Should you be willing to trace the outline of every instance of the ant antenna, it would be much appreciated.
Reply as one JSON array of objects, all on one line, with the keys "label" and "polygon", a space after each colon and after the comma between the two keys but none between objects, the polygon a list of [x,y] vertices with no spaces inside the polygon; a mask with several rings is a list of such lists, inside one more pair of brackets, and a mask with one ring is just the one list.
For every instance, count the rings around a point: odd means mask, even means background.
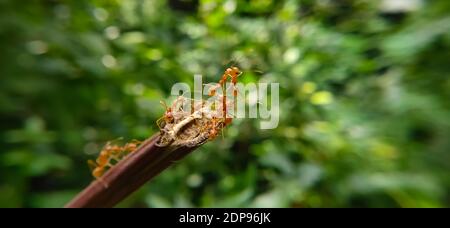
[{"label": "ant antenna", "polygon": [[161,100],[160,103],[164,108],[166,111],[168,108],[168,107],[166,103],[166,102]]}]

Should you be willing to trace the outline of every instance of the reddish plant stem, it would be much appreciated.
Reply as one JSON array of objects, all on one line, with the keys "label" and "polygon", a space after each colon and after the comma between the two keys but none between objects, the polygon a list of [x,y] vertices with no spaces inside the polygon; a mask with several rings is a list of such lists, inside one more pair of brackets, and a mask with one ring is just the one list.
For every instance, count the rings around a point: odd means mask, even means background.
[{"label": "reddish plant stem", "polygon": [[113,207],[144,184],[167,168],[176,161],[178,161],[197,148],[182,147],[172,151],[169,147],[158,147],[156,144],[160,136],[158,133],[144,142],[136,150],[105,173],[100,180],[95,180],[81,192],[71,201],[64,207],[69,208],[98,208]]}]

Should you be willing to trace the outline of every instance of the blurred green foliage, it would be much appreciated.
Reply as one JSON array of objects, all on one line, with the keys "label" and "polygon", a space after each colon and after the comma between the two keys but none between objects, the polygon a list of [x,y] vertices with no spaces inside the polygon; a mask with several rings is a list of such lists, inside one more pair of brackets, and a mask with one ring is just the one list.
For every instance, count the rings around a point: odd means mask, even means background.
[{"label": "blurred green foliage", "polygon": [[225,67],[233,60],[244,70],[243,82],[280,82],[281,115],[279,127],[273,130],[259,130],[259,120],[250,119],[238,120],[225,132],[226,137],[207,144],[156,178],[120,205],[125,207],[450,207],[450,78],[450,1],[404,0],[362,1],[350,0],[285,0],[218,0],[174,0],[162,1],[140,0],[117,1],[83,0],[72,1],[44,0],[23,1],[0,0],[0,147],[0,207],[61,207],[92,180],[85,160],[95,156],[106,141],[121,137],[128,139],[144,139],[157,131],[155,120],[164,113],[158,101],[169,98],[170,88],[176,82],[193,83],[193,73],[205,74],[207,81],[217,81]]}]

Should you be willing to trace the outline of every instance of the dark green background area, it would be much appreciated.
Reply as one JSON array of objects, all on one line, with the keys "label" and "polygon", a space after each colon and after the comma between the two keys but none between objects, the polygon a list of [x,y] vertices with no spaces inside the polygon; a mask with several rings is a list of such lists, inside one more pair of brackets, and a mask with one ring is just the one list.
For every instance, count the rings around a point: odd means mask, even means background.
[{"label": "dark green background area", "polygon": [[85,160],[94,158],[107,141],[122,137],[126,140],[146,138],[158,131],[155,121],[164,113],[159,100],[170,101],[170,87],[177,82],[193,83],[193,74],[203,74],[207,81],[217,81],[226,67],[234,62],[244,70],[241,82],[280,82],[280,124],[275,130],[261,130],[257,119],[237,119],[225,132],[225,136],[205,145],[143,187],[118,206],[126,207],[450,207],[450,1],[404,0],[373,1],[369,0],[298,0],[154,1],[148,0],[78,1],[38,0],[26,1],[0,0],[0,207],[61,207],[92,180]]}]

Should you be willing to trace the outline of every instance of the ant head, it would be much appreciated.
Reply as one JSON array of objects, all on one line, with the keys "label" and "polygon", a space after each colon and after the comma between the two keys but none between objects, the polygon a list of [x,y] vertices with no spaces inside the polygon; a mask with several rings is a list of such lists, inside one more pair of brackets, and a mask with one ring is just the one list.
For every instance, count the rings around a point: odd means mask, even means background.
[{"label": "ant head", "polygon": [[227,74],[232,74],[233,71],[232,68],[227,68],[225,72]]},{"label": "ant head", "polygon": [[168,113],[166,113],[165,117],[166,121],[171,122],[174,120],[173,114],[170,112]]},{"label": "ant head", "polygon": [[111,148],[107,148],[107,149],[101,151],[99,157],[105,157],[109,155],[111,150]]},{"label": "ant head", "polygon": [[241,73],[240,69],[237,67],[232,67],[231,70],[232,70],[231,74],[236,77],[240,75]]}]

